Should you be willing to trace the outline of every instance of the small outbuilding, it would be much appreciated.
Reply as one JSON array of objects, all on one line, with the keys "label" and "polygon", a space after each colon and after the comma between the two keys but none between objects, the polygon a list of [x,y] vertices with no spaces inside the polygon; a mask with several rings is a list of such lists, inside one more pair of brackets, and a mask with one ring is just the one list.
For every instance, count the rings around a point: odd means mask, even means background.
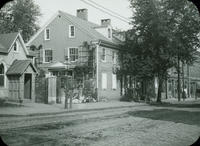
[{"label": "small outbuilding", "polygon": [[0,99],[3,99],[11,101],[35,101],[35,77],[37,73],[37,69],[35,68],[33,60],[34,60],[34,57],[26,47],[20,33],[16,33],[0,34]]}]

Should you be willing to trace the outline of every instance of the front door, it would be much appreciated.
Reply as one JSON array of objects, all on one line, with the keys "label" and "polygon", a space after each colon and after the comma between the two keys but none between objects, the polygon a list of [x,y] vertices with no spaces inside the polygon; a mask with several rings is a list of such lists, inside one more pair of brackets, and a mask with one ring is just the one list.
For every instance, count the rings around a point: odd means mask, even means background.
[{"label": "front door", "polygon": [[25,74],[24,77],[24,98],[27,99],[31,99],[31,92],[32,90],[31,91],[32,87],[31,89],[32,85],[31,87],[32,81],[32,75],[30,74]]}]

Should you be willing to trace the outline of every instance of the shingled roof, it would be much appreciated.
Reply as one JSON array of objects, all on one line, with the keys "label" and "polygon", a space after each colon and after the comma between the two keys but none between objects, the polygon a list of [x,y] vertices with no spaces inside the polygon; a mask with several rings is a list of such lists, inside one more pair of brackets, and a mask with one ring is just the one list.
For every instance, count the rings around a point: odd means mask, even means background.
[{"label": "shingled roof", "polygon": [[92,40],[102,40],[110,43],[117,44],[119,43],[119,40],[118,42],[114,36],[112,40],[111,40],[107,38],[96,30],[96,28],[101,27],[100,25],[93,23],[89,21],[87,21],[75,16],[59,10],[57,14],[53,17],[52,17],[51,21],[50,21],[43,26],[31,39],[27,44],[27,45],[31,45],[30,44],[42,31],[44,29],[59,15],[65,19],[66,21],[70,21],[72,23],[77,27],[83,31],[88,34],[88,35],[91,39]]},{"label": "shingled roof", "polygon": [[16,32],[14,33],[0,34],[0,52],[4,53],[8,53],[9,50],[14,41],[18,35],[18,32]]},{"label": "shingled roof", "polygon": [[37,72],[36,68],[34,66],[31,61],[32,60],[15,60],[7,71],[7,73],[5,74],[10,75],[21,75],[25,72],[29,65],[31,65],[31,66],[35,72]]}]

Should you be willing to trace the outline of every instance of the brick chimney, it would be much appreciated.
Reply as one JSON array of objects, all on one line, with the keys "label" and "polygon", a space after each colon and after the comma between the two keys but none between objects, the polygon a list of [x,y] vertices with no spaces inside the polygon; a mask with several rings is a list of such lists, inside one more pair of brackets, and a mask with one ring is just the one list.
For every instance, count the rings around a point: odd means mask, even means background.
[{"label": "brick chimney", "polygon": [[111,19],[101,19],[101,26],[106,26],[111,25]]},{"label": "brick chimney", "polygon": [[88,10],[86,9],[77,9],[77,17],[87,21],[88,19]]}]

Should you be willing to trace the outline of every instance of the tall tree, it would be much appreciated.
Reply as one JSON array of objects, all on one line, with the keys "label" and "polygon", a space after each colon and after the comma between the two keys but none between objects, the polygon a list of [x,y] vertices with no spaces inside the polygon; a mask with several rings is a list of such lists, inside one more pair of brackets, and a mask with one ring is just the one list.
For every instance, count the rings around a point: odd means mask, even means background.
[{"label": "tall tree", "polygon": [[[144,79],[158,77],[158,87],[157,102],[161,102],[161,97],[162,85],[168,74],[168,69],[178,64],[177,60],[180,60],[184,63],[192,63],[194,60],[193,55],[195,50],[195,46],[199,46],[199,41],[197,35],[199,26],[192,26],[199,24],[199,20],[196,17],[196,9],[190,5],[188,7],[188,2],[185,0],[179,0],[175,1],[171,0],[130,0],[131,6],[133,10],[134,15],[132,21],[133,26],[132,30],[128,31],[128,38],[124,46],[127,50],[131,50],[130,52],[132,57],[127,65],[123,64],[123,66],[129,66],[125,68],[135,67],[134,68],[136,76],[142,77]],[[191,30],[190,27],[194,27]],[[191,16],[195,14],[195,16]]]},{"label": "tall tree", "polygon": [[33,0],[15,0],[15,1],[8,3],[3,7],[1,8],[0,13],[1,17],[0,18],[0,33],[4,33],[15,32],[21,30],[22,32],[22,36],[25,41],[28,41],[33,34],[39,29],[38,20],[39,16],[41,16],[40,10],[39,6],[35,4]]}]

